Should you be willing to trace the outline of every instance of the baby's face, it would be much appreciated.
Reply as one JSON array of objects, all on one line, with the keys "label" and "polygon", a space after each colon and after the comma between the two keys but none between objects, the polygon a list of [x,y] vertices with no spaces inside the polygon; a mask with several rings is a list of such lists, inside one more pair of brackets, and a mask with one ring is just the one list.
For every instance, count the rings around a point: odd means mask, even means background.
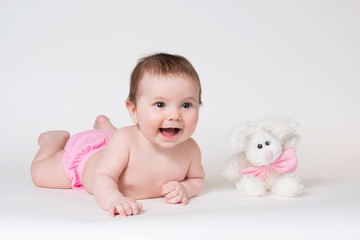
[{"label": "baby's face", "polygon": [[171,148],[189,139],[195,130],[198,121],[199,111],[199,87],[192,81],[180,76],[154,76],[149,74],[145,74],[140,83],[137,95],[138,96],[136,108],[136,119],[141,131],[148,140],[154,144],[163,148]]}]

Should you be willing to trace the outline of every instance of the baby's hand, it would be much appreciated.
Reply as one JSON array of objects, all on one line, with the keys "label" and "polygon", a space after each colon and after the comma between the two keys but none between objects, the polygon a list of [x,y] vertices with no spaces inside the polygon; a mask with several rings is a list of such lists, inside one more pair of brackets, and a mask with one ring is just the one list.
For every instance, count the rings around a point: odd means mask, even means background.
[{"label": "baby's hand", "polygon": [[171,204],[181,203],[182,205],[186,205],[188,201],[188,199],[186,191],[183,185],[179,182],[175,181],[171,181],[163,185],[161,193],[166,199],[166,203]]},{"label": "baby's hand", "polygon": [[132,215],[136,215],[140,213],[143,207],[142,207],[141,203],[139,203],[135,200],[131,198],[126,197],[122,197],[114,200],[110,206],[108,212],[111,217],[114,217],[117,213],[122,217],[126,217]]}]

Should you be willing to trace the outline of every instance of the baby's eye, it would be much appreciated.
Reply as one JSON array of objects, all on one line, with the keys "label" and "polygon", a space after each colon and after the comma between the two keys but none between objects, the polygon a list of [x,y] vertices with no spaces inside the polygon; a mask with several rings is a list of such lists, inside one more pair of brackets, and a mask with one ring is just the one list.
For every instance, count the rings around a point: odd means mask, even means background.
[{"label": "baby's eye", "polygon": [[163,102],[159,102],[155,103],[155,106],[159,108],[163,108],[165,105],[165,103]]},{"label": "baby's eye", "polygon": [[191,107],[191,103],[184,103],[182,106],[182,108],[190,108]]},{"label": "baby's eye", "polygon": [[262,149],[263,145],[262,144],[258,144],[257,148],[260,149]]},{"label": "baby's eye", "polygon": [[266,141],[265,144],[265,145],[269,146],[270,145],[270,141]]}]

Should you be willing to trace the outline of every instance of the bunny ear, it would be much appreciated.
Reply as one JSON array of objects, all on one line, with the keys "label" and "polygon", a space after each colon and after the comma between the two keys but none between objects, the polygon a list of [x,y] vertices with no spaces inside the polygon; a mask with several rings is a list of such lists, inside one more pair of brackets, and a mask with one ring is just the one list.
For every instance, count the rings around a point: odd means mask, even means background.
[{"label": "bunny ear", "polygon": [[290,149],[288,148],[296,149],[296,147],[300,140],[300,135],[296,134],[292,134],[294,135],[289,135],[283,139],[283,149]]},{"label": "bunny ear", "polygon": [[264,120],[260,123],[260,127],[264,130],[269,132],[276,137],[281,140],[285,139],[283,138],[288,138],[295,134],[296,129],[297,125],[296,123],[290,120],[288,120],[277,118],[269,118]]},{"label": "bunny ear", "polygon": [[297,125],[296,123],[290,120],[283,119],[277,118],[270,118],[263,120],[260,125],[260,127],[265,131],[269,132],[274,136],[278,138],[282,143],[284,149],[293,148],[295,149],[300,139],[300,136],[296,133]]},{"label": "bunny ear", "polygon": [[255,126],[249,123],[244,123],[234,130],[233,130],[229,136],[229,145],[230,143],[229,150],[232,155],[234,155],[242,152],[245,150],[246,146],[247,138],[255,132]]}]

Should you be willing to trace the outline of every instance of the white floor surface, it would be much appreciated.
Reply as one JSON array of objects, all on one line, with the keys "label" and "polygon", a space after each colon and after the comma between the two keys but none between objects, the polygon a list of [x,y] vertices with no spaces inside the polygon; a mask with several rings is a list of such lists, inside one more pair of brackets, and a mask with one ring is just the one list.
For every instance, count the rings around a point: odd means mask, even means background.
[{"label": "white floor surface", "polygon": [[265,197],[254,199],[245,198],[238,195],[234,187],[219,176],[210,176],[204,189],[198,197],[192,199],[187,206],[165,204],[163,199],[141,200],[145,210],[139,215],[124,219],[119,217],[111,218],[97,205],[93,197],[84,191],[49,189],[44,189],[33,186],[27,168],[9,167],[1,168],[0,181],[1,196],[0,201],[0,239],[13,239],[21,237],[41,239],[59,239],[81,237],[88,239],[99,239],[103,237],[119,237],[119,239],[292,239],[360,239],[360,194],[359,181],[355,179],[332,180],[328,179],[305,179],[306,189],[305,194],[301,197],[293,199],[282,198],[271,194]]}]

